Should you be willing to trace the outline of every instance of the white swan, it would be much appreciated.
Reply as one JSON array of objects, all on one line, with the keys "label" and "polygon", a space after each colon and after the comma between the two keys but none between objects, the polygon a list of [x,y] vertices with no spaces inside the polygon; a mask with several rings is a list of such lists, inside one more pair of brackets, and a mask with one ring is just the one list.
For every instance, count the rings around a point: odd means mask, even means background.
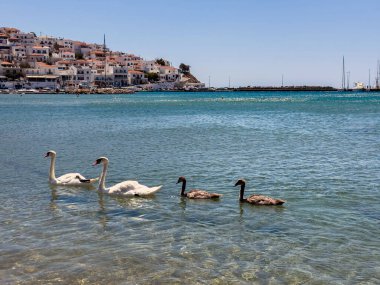
[{"label": "white swan", "polygon": [[98,180],[98,178],[92,179],[87,179],[79,173],[69,173],[56,178],[55,173],[55,168],[56,152],[52,150],[51,150],[46,153],[45,157],[51,157],[51,161],[49,175],[49,183],[53,185],[79,186],[88,186],[94,183]]},{"label": "white swan", "polygon": [[109,161],[107,157],[100,157],[94,162],[93,166],[103,163],[103,167],[102,172],[100,176],[98,191],[109,194],[113,195],[128,196],[149,196],[155,193],[161,189],[162,185],[154,187],[148,187],[137,182],[132,180],[124,181],[113,186],[106,188],[105,184],[105,180]]}]

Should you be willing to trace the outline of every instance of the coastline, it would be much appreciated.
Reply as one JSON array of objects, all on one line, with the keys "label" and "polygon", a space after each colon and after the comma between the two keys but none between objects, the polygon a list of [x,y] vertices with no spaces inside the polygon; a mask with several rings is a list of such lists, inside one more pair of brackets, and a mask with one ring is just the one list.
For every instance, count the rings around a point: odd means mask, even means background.
[{"label": "coastline", "polygon": [[0,89],[0,94],[13,94],[17,95],[24,94],[70,94],[74,95],[89,94],[131,94],[139,92],[147,93],[146,92],[152,93],[173,92],[197,93],[206,92],[380,92],[380,89],[367,89],[363,90],[349,89],[344,90],[331,87],[315,86],[297,86],[275,87],[266,87],[257,86],[253,87],[224,88],[212,88],[186,89],[167,89],[151,90],[140,88],[131,89],[121,88],[103,88],[89,89],[65,90],[54,91],[41,89],[43,90],[32,89],[28,90],[22,89],[15,89],[11,90],[7,89]]}]

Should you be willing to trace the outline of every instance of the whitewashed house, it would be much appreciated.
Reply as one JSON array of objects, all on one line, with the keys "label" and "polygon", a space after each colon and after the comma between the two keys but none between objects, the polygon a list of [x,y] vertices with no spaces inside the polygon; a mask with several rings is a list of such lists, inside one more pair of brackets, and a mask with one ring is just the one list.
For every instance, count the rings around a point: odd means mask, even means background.
[{"label": "whitewashed house", "polygon": [[170,66],[159,66],[159,68],[160,74],[159,74],[161,82],[162,81],[167,81],[171,82],[176,81],[180,78],[179,72],[177,68]]},{"label": "whitewashed house", "polygon": [[129,83],[128,76],[128,68],[124,66],[119,66],[117,67],[112,67],[112,73],[114,76],[114,84],[112,84],[116,87],[122,87],[130,85]]},{"label": "whitewashed house", "polygon": [[10,34],[12,38],[14,38],[18,39],[18,43],[22,45],[29,46],[33,46],[37,43],[35,42],[36,38],[36,35],[33,33],[24,33],[21,32],[17,33],[12,33]]},{"label": "whitewashed house", "polygon": [[69,39],[58,39],[57,43],[61,46],[65,47],[63,48],[69,48],[73,50],[71,51],[75,51],[73,49],[73,41]]},{"label": "whitewashed house", "polygon": [[135,85],[144,84],[148,82],[148,80],[146,77],[144,72],[133,70],[129,70],[128,73],[128,85]]},{"label": "whitewashed house", "polygon": [[11,46],[11,52],[14,59],[18,60],[22,60],[26,58],[27,52],[26,48],[25,46],[17,45],[15,46]]},{"label": "whitewashed house", "polygon": [[6,34],[2,33],[0,33],[0,47],[4,47],[9,45],[8,38],[9,38]]}]

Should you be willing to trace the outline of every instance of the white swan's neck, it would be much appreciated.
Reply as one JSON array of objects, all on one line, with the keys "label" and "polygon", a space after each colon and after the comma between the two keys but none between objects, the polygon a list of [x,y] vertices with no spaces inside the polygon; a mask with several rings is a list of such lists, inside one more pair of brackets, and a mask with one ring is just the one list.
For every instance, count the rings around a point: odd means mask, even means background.
[{"label": "white swan's neck", "polygon": [[49,175],[49,180],[52,184],[53,183],[56,181],[55,170],[55,163],[56,157],[54,154],[51,158],[51,161]]},{"label": "white swan's neck", "polygon": [[106,176],[108,167],[108,162],[103,162],[103,167],[100,180],[99,183],[99,185],[98,190],[100,191],[104,191],[106,190],[105,183]]}]

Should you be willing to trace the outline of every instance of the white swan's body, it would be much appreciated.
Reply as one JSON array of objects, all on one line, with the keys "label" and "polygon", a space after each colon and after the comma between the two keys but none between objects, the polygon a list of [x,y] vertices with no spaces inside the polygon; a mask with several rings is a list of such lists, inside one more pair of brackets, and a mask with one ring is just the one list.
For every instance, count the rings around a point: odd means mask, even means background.
[{"label": "white swan's body", "polygon": [[98,180],[98,178],[92,179],[87,179],[82,175],[79,173],[68,173],[61,176],[57,178],[55,175],[55,168],[56,152],[51,150],[50,151],[49,150],[45,156],[46,157],[51,157],[51,161],[49,175],[49,183],[53,185],[79,186],[88,186],[94,183]]},{"label": "white swan's body", "polygon": [[141,184],[136,181],[129,180],[127,181],[121,182],[113,186],[107,188],[105,185],[105,180],[107,172],[108,166],[108,160],[106,157],[102,157],[97,159],[93,165],[97,165],[98,164],[103,163],[103,167],[102,172],[100,176],[98,191],[112,195],[127,196],[148,196],[152,195],[161,189],[162,186],[150,187]]}]

